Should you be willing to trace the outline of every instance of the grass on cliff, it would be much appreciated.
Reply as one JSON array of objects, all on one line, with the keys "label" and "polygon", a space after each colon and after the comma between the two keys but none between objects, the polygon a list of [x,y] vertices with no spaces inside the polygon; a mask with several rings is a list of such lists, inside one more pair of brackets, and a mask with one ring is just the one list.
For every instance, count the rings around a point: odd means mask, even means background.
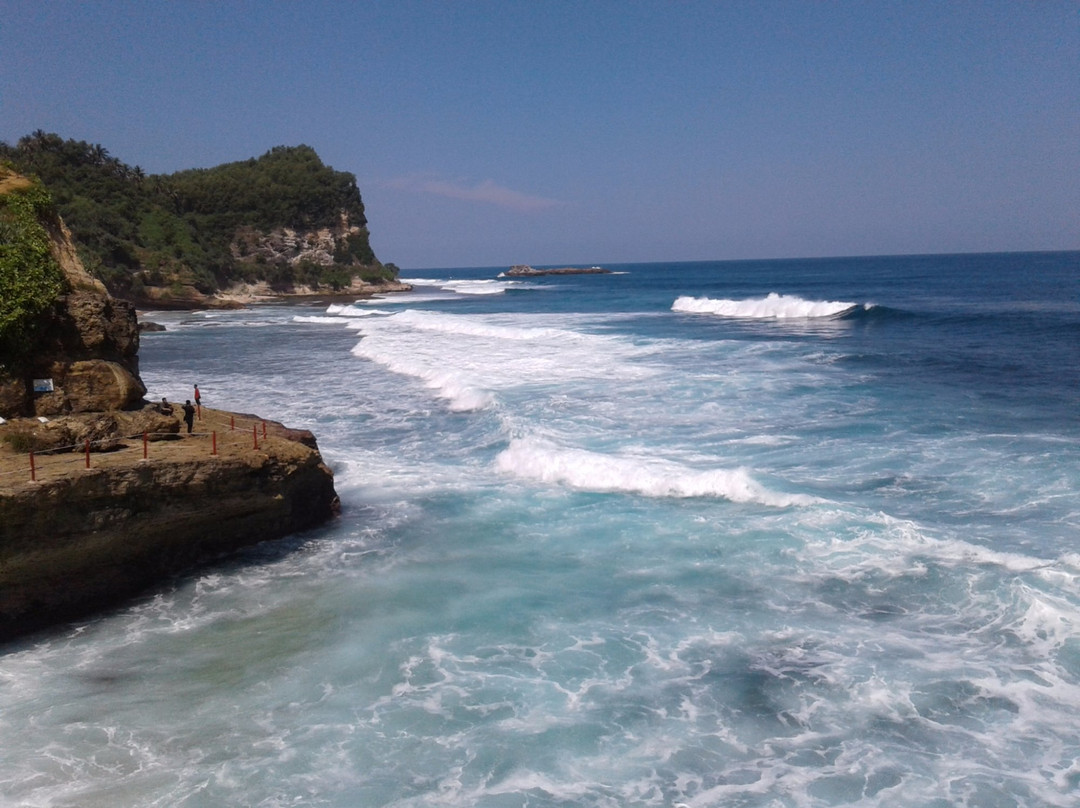
[{"label": "grass on cliff", "polygon": [[65,287],[65,276],[51,253],[49,235],[43,222],[55,214],[50,196],[40,181],[19,176],[9,169],[0,166],[0,369],[12,369],[28,356],[32,348],[35,326],[38,316],[48,308]]}]

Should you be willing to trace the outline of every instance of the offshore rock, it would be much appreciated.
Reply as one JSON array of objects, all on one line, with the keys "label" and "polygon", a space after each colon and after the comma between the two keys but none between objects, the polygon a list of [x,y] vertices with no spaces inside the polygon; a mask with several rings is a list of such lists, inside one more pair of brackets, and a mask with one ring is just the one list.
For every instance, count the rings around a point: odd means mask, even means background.
[{"label": "offshore rock", "polygon": [[597,266],[583,268],[567,267],[551,269],[536,269],[528,265],[515,265],[501,275],[508,277],[533,277],[551,275],[607,274],[611,274],[610,270]]}]

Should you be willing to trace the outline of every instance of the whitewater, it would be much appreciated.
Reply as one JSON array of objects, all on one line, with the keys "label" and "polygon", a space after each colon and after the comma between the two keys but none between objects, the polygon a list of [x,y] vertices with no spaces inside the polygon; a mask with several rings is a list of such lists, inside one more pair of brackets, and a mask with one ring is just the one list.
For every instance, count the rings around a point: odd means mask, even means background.
[{"label": "whitewater", "polygon": [[318,530],[259,546],[176,580],[113,612],[0,647],[0,804],[16,806],[695,806],[1076,806],[1080,790],[1080,253],[1017,254],[614,265],[612,274],[500,279],[501,268],[403,272],[415,291],[377,299],[265,305],[239,311],[151,313],[167,330],[143,335],[140,357],[149,397],[183,400],[196,382],[209,405],[264,415],[315,432],[342,501],[342,516]]}]

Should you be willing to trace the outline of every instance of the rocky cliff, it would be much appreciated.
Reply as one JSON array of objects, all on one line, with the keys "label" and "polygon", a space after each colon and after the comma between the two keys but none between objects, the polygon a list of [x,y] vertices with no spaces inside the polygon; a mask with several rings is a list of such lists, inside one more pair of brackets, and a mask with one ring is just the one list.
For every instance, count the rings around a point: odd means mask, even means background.
[{"label": "rocky cliff", "polygon": [[[146,390],[138,374],[139,337],[135,309],[128,303],[112,298],[100,282],[92,278],[82,265],[68,231],[60,217],[48,207],[40,210],[37,223],[47,235],[49,254],[62,273],[61,294],[34,316],[27,329],[33,336],[32,349],[20,356],[0,356],[0,417],[8,418],[27,415],[50,416],[66,413],[100,411],[140,406]],[[17,176],[6,174],[10,188],[20,189]]]},{"label": "rocky cliff", "polygon": [[133,306],[113,298],[84,270],[68,232],[39,185],[6,172],[0,176],[0,193],[35,194],[33,206],[23,196],[0,205],[0,337],[0,479],[0,639],[5,639],[118,602],[199,561],[254,542],[278,538],[323,522],[337,512],[332,473],[321,460],[313,435],[273,425],[268,436],[228,440],[219,449],[216,431],[241,420],[253,425],[262,419],[218,413],[216,427],[203,420],[201,433],[180,437],[179,413],[158,411],[143,400],[145,389],[138,372],[139,336]]},{"label": "rocky cliff", "polygon": [[334,226],[305,230],[279,226],[265,231],[252,226],[240,226],[229,243],[229,253],[239,273],[248,275],[254,280],[233,282],[214,293],[203,293],[194,284],[174,283],[156,286],[149,282],[152,273],[144,273],[138,293],[140,304],[153,308],[228,308],[261,299],[296,296],[335,295],[355,297],[412,290],[411,285],[399,282],[377,265],[363,265],[355,255],[358,246],[367,251],[368,235],[366,226],[352,222],[349,211],[342,209]]},{"label": "rocky cliff", "polygon": [[14,147],[0,142],[0,166],[7,160],[19,172],[40,178],[53,193],[58,210],[68,222],[87,267],[108,286],[113,295],[144,307],[196,308],[231,305],[236,285],[265,285],[278,295],[287,294],[389,291],[398,288],[395,265],[379,261],[371,246],[364,204],[354,175],[328,167],[310,146],[276,146],[259,157],[164,175],[150,175],[111,156],[102,145],[70,140],[40,130],[20,139]]}]

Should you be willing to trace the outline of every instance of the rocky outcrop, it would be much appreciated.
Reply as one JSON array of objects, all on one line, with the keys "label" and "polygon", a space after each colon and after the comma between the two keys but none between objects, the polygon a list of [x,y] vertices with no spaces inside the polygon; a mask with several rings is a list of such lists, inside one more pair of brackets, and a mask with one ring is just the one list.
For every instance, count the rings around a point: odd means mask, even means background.
[{"label": "rocky outcrop", "polygon": [[287,227],[277,228],[265,233],[251,227],[244,227],[239,230],[229,246],[234,259],[241,263],[286,264],[294,266],[307,262],[322,266],[330,266],[348,257],[351,243],[367,243],[368,234],[365,226],[351,222],[347,211],[342,210],[334,227],[325,227],[314,230],[302,231]]},{"label": "rocky outcrop", "polygon": [[139,406],[146,391],[138,372],[139,337],[135,310],[131,304],[111,297],[100,282],[91,277],[82,265],[68,231],[59,216],[50,216],[41,222],[48,233],[50,253],[63,271],[67,291],[55,299],[50,307],[37,317],[33,355],[0,375],[0,418],[25,415],[52,416],[65,413],[122,409]]},{"label": "rocky outcrop", "polygon": [[508,277],[531,277],[551,275],[606,274],[610,274],[610,270],[596,266],[584,268],[569,267],[552,269],[536,269],[528,265],[515,265],[502,275]]},{"label": "rocky outcrop", "polygon": [[78,618],[124,600],[197,563],[253,543],[278,538],[323,523],[338,507],[331,472],[323,463],[310,432],[278,430],[258,447],[209,457],[205,438],[200,452],[183,451],[199,443],[189,437],[166,444],[149,461],[114,462],[101,468],[82,469],[36,483],[24,482],[0,493],[0,641],[65,620]]},{"label": "rocky outcrop", "polygon": [[[247,440],[232,440],[218,453],[217,432],[179,436],[179,413],[146,405],[138,365],[139,331],[133,305],[111,297],[83,268],[66,228],[45,198],[28,214],[22,208],[21,232],[34,234],[34,264],[22,255],[4,265],[0,302],[33,274],[26,267],[44,266],[49,280],[21,317],[18,346],[0,358],[0,639],[6,639],[114,604],[200,561],[258,541],[278,538],[325,521],[336,511],[332,472],[323,463],[311,434],[274,425],[272,436]],[[0,176],[0,192],[20,193],[34,184],[9,172]],[[54,462],[39,471],[34,454]],[[147,450],[152,439],[160,444],[151,457]],[[72,451],[86,451],[86,460],[69,456]]]}]

